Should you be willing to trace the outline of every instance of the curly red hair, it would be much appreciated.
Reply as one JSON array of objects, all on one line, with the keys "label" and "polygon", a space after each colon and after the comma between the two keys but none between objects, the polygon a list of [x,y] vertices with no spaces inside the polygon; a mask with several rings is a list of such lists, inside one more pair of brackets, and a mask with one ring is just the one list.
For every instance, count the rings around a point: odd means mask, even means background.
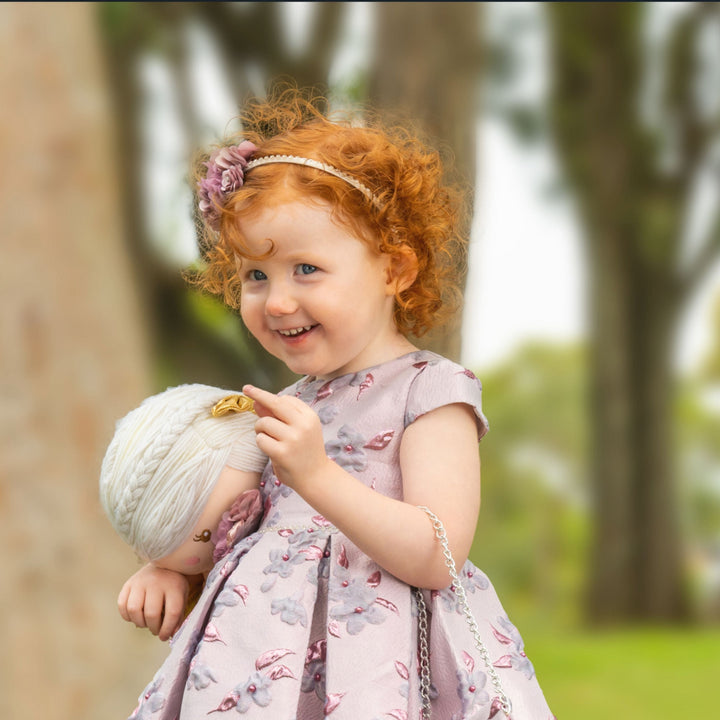
[{"label": "curly red hair", "polygon": [[[372,202],[346,181],[313,168],[288,164],[272,164],[254,168],[246,174],[244,185],[229,196],[221,209],[219,232],[200,222],[205,267],[189,280],[209,292],[221,296],[226,304],[238,308],[240,303],[239,263],[249,255],[236,218],[251,215],[266,206],[297,198],[323,201],[334,208],[333,216],[377,252],[390,254],[397,281],[395,323],[402,334],[420,336],[439,324],[456,308],[460,295],[457,278],[467,256],[465,194],[458,184],[446,181],[440,155],[406,125],[384,126],[378,115],[366,113],[360,126],[350,116],[330,115],[323,110],[326,100],[289,86],[264,99],[251,99],[240,118],[242,137],[227,137],[222,145],[234,145],[247,139],[259,147],[253,157],[284,154],[315,159],[351,175],[371,190],[377,202]],[[196,181],[205,176],[209,152],[195,159],[194,174]]]}]

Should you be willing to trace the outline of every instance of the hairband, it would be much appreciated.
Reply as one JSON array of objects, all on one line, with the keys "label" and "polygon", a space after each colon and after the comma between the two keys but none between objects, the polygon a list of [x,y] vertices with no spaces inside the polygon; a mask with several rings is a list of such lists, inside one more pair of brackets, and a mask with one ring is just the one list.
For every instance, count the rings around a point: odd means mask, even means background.
[{"label": "hairband", "polygon": [[213,152],[206,163],[207,175],[198,182],[199,209],[206,223],[215,230],[219,230],[220,212],[217,205],[223,205],[228,194],[237,190],[243,185],[245,172],[260,166],[278,163],[292,164],[311,167],[339,178],[358,190],[379,209],[381,203],[368,187],[352,176],[330,165],[313,159],[290,155],[271,155],[249,160],[258,148],[251,142],[244,141],[238,145],[227,146]]}]

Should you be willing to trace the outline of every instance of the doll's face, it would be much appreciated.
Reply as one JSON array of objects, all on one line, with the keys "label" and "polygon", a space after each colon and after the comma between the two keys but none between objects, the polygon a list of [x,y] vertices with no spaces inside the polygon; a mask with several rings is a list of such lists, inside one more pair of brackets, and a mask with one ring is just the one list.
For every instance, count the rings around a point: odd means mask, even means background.
[{"label": "doll's face", "polygon": [[222,471],[198,521],[187,539],[173,552],[153,562],[156,567],[172,570],[187,575],[207,574],[212,568],[214,545],[210,539],[211,535],[217,527],[224,512],[230,508],[238,495],[244,491],[258,486],[259,473],[243,471],[226,466]]}]

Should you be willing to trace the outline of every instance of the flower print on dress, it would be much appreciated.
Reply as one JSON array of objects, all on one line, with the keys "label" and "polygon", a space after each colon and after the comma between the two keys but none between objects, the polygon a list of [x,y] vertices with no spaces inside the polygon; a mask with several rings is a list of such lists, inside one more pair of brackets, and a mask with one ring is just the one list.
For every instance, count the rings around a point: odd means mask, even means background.
[{"label": "flower print on dress", "polygon": [[248,586],[242,584],[238,584],[231,587],[225,587],[216,598],[212,612],[212,617],[216,617],[220,615],[226,607],[233,607],[237,605],[241,602],[245,605],[249,594]]},{"label": "flower print on dress", "polygon": [[307,529],[296,531],[291,531],[287,534],[288,544],[294,547],[297,552],[300,552],[314,546],[317,547],[317,543],[322,543],[324,539],[321,529],[307,528]]},{"label": "flower print on dress", "polygon": [[128,720],[146,720],[158,712],[165,706],[166,698],[159,690],[163,681],[162,677],[155,677],[145,689],[142,694],[138,705],[133,712]]},{"label": "flower print on dress", "polygon": [[237,565],[239,559],[249,551],[260,539],[261,535],[257,533],[253,533],[239,541],[231,550],[228,555],[224,558],[224,562],[217,563],[210,572],[205,583],[205,588],[214,583],[218,575],[227,578]]},{"label": "flower print on dress", "polygon": [[501,616],[497,620],[498,624],[503,628],[504,632],[501,632],[491,624],[492,633],[498,641],[505,645],[513,645],[513,650],[499,658],[493,662],[494,667],[501,668],[512,668],[523,673],[528,680],[532,679],[535,674],[534,666],[524,651],[524,643],[517,628],[513,625],[509,619]]},{"label": "flower print on dress", "polygon": [[466,717],[472,712],[490,703],[490,698],[488,694],[484,689],[487,682],[487,678],[484,672],[475,668],[475,661],[467,652],[463,651],[462,655],[465,667],[457,670],[457,692],[462,704],[462,717]]},{"label": "flower print on dress", "polygon": [[332,405],[325,405],[317,413],[320,420],[321,424],[325,425],[331,423],[337,415],[339,411],[339,407]]},{"label": "flower print on dress", "polygon": [[188,679],[186,685],[187,690],[193,689],[198,690],[207,688],[211,682],[217,683],[217,679],[211,668],[201,663],[197,662],[194,658],[189,667]]},{"label": "flower print on dress", "polygon": [[[474,594],[477,590],[482,591],[487,590],[490,586],[489,580],[485,574],[474,566],[470,562],[466,562],[461,571],[460,576],[463,587],[467,593]],[[440,597],[445,610],[459,614],[464,614],[456,592],[454,583],[441,590],[432,590],[432,598]]]},{"label": "flower print on dress", "polygon": [[327,455],[340,466],[347,470],[352,470],[359,472],[365,470],[367,463],[367,458],[363,447],[366,441],[358,432],[344,424],[338,431],[336,440],[328,442],[325,446]]},{"label": "flower print on dress", "polygon": [[337,563],[332,573],[333,577],[329,590],[329,600],[337,604],[330,608],[328,614],[336,623],[332,625],[331,634],[338,636],[339,623],[345,623],[346,631],[351,635],[358,635],[367,624],[381,625],[385,620],[385,613],[383,609],[398,612],[397,607],[389,600],[379,597],[375,589],[380,584],[382,576],[380,571],[375,571],[364,583],[350,572],[343,545]]},{"label": "flower print on dress", "polygon": [[325,702],[323,709],[323,713],[326,717],[336,710],[340,704],[345,693],[343,691],[339,693],[330,693],[326,695]]},{"label": "flower print on dress", "polygon": [[285,598],[273,599],[271,603],[271,614],[275,615],[279,614],[282,621],[291,625],[299,624],[305,628],[307,624],[307,613],[300,601],[302,597],[301,592]]},{"label": "flower print on dress", "polygon": [[276,505],[279,499],[289,497],[292,492],[291,488],[283,484],[274,474],[270,474],[267,478],[263,478],[260,483],[260,486],[264,496],[264,507],[266,514],[271,506]]},{"label": "flower print on dress", "polygon": [[326,696],[326,679],[325,675],[326,649],[327,642],[324,638],[311,644],[307,650],[303,675],[301,683],[301,690],[306,693],[315,692],[316,696],[323,702]]},{"label": "flower print on dress", "polygon": [[370,373],[356,373],[348,384],[353,387],[359,387],[358,393],[356,399],[359,400],[362,393],[372,387],[375,381],[374,376]]},{"label": "flower print on dress", "polygon": [[278,578],[287,578],[291,576],[295,565],[299,564],[305,561],[305,557],[289,547],[286,549],[272,549],[269,554],[270,564],[263,569],[263,573],[268,576],[261,586],[261,592],[267,592],[273,588]]},{"label": "flower print on dress", "polygon": [[245,682],[239,684],[224,696],[218,707],[206,713],[225,712],[234,709],[239,713],[244,714],[250,709],[253,703],[260,707],[266,707],[272,702],[271,683],[282,678],[295,678],[292,672],[285,664],[275,664],[283,657],[294,652],[289,649],[283,648],[268,651],[259,657],[255,663],[256,672],[252,673]]},{"label": "flower print on dress", "polygon": [[261,707],[267,707],[273,699],[270,691],[271,679],[256,671],[243,683],[238,685],[223,699],[218,707],[207,713],[224,712],[234,709],[239,713],[243,714],[247,712],[253,703]]},{"label": "flower print on dress", "polygon": [[486,590],[491,586],[488,578],[484,573],[469,562],[466,562],[462,569],[460,577],[465,591],[472,594],[478,590],[482,591]]},{"label": "flower print on dress", "polygon": [[380,607],[376,605],[377,593],[365,583],[354,579],[342,581],[340,587],[333,585],[330,592],[330,599],[336,603],[329,611],[329,616],[346,624],[346,628],[349,634],[354,635],[359,633],[367,623],[374,624],[381,624],[384,620],[384,615]]}]

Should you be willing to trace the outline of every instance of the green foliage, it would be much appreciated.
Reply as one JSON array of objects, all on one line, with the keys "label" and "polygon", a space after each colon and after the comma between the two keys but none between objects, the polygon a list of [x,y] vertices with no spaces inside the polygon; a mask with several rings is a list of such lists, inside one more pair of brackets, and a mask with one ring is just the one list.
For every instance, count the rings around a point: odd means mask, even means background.
[{"label": "green foliage", "polygon": [[584,351],[578,347],[562,348],[535,345],[527,347],[506,365],[483,373],[484,408],[490,422],[490,432],[481,444],[483,487],[483,506],[471,556],[480,567],[487,572],[503,597],[510,597],[508,610],[513,618],[525,617],[529,620],[551,617],[561,624],[574,624],[578,619],[583,582],[588,531],[585,466],[587,421],[583,398],[585,394]]},{"label": "green foliage", "polygon": [[[482,372],[484,408],[491,430],[481,443],[483,503],[470,558],[491,577],[512,620],[522,628],[545,625],[555,628],[576,628],[582,625],[583,596],[587,569],[587,552],[591,529],[587,466],[589,419],[586,404],[586,361],[583,347],[526,346],[518,355],[502,366]],[[708,621],[720,615],[720,597],[708,582],[720,541],[720,414],[703,402],[705,386],[698,381],[687,381],[680,387],[675,412],[676,437],[679,451],[679,493],[687,558],[694,581],[695,610]]]}]

